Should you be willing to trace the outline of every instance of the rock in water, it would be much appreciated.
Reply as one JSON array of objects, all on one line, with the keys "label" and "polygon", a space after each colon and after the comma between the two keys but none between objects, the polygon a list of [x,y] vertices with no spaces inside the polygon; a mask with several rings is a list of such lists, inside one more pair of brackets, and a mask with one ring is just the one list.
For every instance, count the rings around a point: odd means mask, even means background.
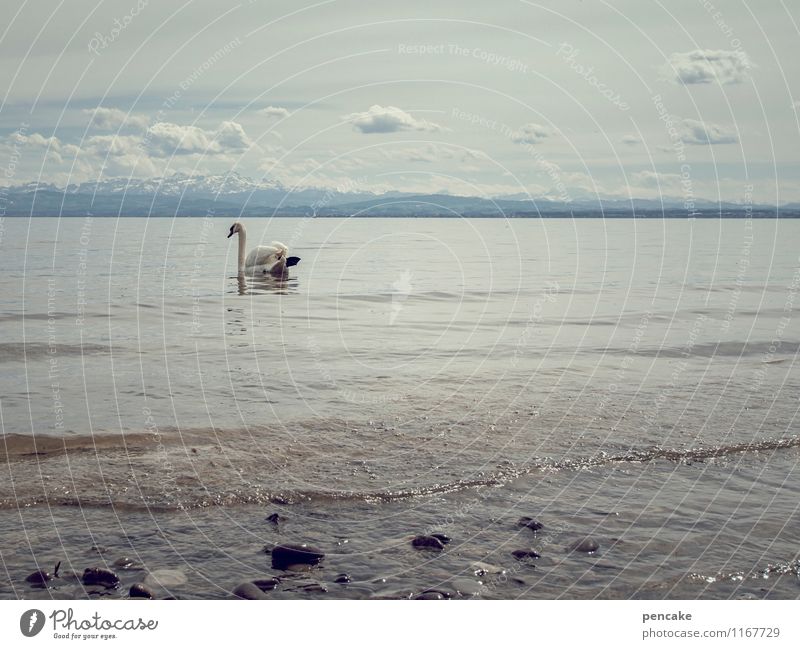
[{"label": "rock in water", "polygon": [[267,521],[276,525],[282,520],[282,516],[281,518],[278,513],[273,513],[266,518],[266,522]]},{"label": "rock in water", "polygon": [[463,597],[472,597],[480,595],[483,591],[483,587],[481,583],[470,579],[460,578],[455,578],[451,583],[453,588]]},{"label": "rock in water", "polygon": [[599,543],[590,537],[586,537],[573,543],[569,548],[570,551],[576,551],[590,554],[595,552],[600,548]]},{"label": "rock in water", "polygon": [[262,579],[256,579],[251,582],[263,591],[273,590],[276,589],[280,582],[277,578],[264,578]]},{"label": "rock in water", "polygon": [[417,536],[411,542],[413,547],[417,549],[428,549],[440,551],[444,549],[444,543],[438,538],[434,536]]},{"label": "rock in water", "polygon": [[540,558],[540,554],[533,550],[528,550],[520,549],[512,552],[512,554],[517,560],[521,561],[529,559],[536,559]]},{"label": "rock in water", "polygon": [[474,562],[471,567],[472,572],[478,577],[482,577],[488,575],[501,575],[506,573],[506,569],[502,567],[482,562]]},{"label": "rock in water", "polygon": [[187,583],[188,579],[186,575],[181,570],[173,569],[158,569],[150,572],[145,578],[144,583],[150,586],[155,586],[167,589],[178,587]]},{"label": "rock in water", "polygon": [[535,519],[530,517],[521,517],[518,521],[517,526],[527,528],[535,532],[543,528],[544,526],[542,523]]},{"label": "rock in water", "polygon": [[233,590],[233,594],[240,599],[253,600],[269,599],[260,588],[253,583],[249,582],[241,583]]},{"label": "rock in water", "polygon": [[58,577],[61,564],[60,560],[55,566],[53,574],[43,570],[38,570],[26,577],[26,582],[36,586],[44,587],[52,580]]},{"label": "rock in water", "polygon": [[340,584],[346,584],[351,583],[352,579],[351,578],[348,574],[344,573],[337,575],[334,580],[335,583]]},{"label": "rock in water", "polygon": [[98,585],[107,588],[115,588],[119,586],[120,582],[119,577],[112,571],[105,568],[94,567],[85,569],[82,579],[83,585]]},{"label": "rock in water", "polygon": [[451,542],[451,538],[445,534],[441,533],[433,533],[429,536],[439,539],[443,545],[447,545]]},{"label": "rock in water", "polygon": [[129,592],[129,596],[133,598],[140,598],[153,599],[154,595],[150,588],[144,584],[140,583],[134,583],[130,588]]},{"label": "rock in water", "polygon": [[271,552],[273,569],[285,570],[294,564],[317,565],[326,557],[322,551],[306,544],[284,544],[275,546]]}]

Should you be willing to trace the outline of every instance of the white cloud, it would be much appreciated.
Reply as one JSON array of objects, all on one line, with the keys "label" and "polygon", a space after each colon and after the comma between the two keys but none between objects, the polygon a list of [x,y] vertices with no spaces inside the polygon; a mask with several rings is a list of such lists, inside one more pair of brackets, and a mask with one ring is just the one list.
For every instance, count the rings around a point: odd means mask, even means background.
[{"label": "white cloud", "polygon": [[735,133],[722,126],[716,124],[689,119],[684,119],[682,124],[683,128],[681,138],[685,143],[699,145],[706,145],[736,143],[738,140]]},{"label": "white cloud", "polygon": [[523,144],[535,144],[550,136],[551,134],[550,130],[547,128],[538,124],[532,123],[528,123],[523,126],[511,136],[512,142]]},{"label": "white cloud", "polygon": [[167,122],[159,122],[150,127],[144,140],[148,149],[153,155],[168,157],[175,155],[183,155],[194,154],[213,155],[229,153],[239,153],[249,148],[251,142],[241,125],[235,122],[225,121],[216,132],[206,130],[196,126],[190,125],[185,126]]},{"label": "white cloud", "polygon": [[428,131],[437,131],[443,129],[439,125],[416,118],[399,108],[392,106],[383,107],[379,105],[373,105],[368,111],[346,115],[343,119],[351,121],[356,130],[366,134],[375,133],[389,133],[407,130]]},{"label": "white cloud", "polygon": [[289,116],[289,111],[285,108],[280,107],[268,106],[258,111],[258,113],[265,115],[271,118],[284,118]]},{"label": "white cloud", "polygon": [[621,142],[629,146],[635,146],[641,143],[641,139],[633,135],[629,135],[622,136]]},{"label": "white cloud", "polygon": [[117,130],[124,126],[128,126],[137,130],[143,131],[147,129],[149,122],[148,117],[134,115],[115,108],[98,107],[94,109],[84,109],[83,113],[91,115],[90,123],[97,128],[103,130]]},{"label": "white cloud", "polygon": [[722,84],[732,84],[739,83],[746,79],[752,66],[747,54],[741,51],[709,50],[695,50],[688,52],[676,52],[669,57],[665,70],[669,76],[686,85],[695,84],[708,84],[715,82]]},{"label": "white cloud", "polygon": [[680,174],[661,173],[648,170],[645,170],[629,175],[633,185],[638,187],[659,188],[671,187],[680,183],[681,178]]}]

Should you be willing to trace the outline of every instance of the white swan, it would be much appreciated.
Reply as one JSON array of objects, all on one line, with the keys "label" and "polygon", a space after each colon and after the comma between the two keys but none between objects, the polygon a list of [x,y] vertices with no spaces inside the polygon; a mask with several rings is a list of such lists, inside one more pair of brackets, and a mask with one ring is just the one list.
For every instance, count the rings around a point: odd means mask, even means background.
[{"label": "white swan", "polygon": [[274,240],[270,245],[256,246],[245,258],[246,238],[246,229],[239,221],[233,223],[227,236],[229,238],[235,234],[239,233],[238,250],[238,275],[251,274],[249,275],[269,274],[275,277],[282,277],[286,275],[288,267],[294,266],[300,261],[300,257],[288,257],[288,247],[281,243]]}]

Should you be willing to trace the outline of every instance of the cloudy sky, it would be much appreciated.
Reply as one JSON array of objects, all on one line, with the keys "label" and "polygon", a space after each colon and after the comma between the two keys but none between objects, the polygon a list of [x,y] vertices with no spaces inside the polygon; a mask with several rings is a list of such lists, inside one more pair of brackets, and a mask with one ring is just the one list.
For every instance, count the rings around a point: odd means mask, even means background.
[{"label": "cloudy sky", "polygon": [[591,196],[702,198],[747,201],[751,184],[753,201],[774,204],[800,200],[800,57],[800,4],[786,0],[751,4],[738,0],[618,0],[385,2],[244,0],[232,4],[207,1],[21,2],[6,0],[0,34],[0,183],[7,185],[37,180],[61,185],[115,177],[157,177],[178,172],[204,175],[231,172],[294,186],[337,187],[355,190],[401,190],[485,196],[510,195],[579,198]]}]

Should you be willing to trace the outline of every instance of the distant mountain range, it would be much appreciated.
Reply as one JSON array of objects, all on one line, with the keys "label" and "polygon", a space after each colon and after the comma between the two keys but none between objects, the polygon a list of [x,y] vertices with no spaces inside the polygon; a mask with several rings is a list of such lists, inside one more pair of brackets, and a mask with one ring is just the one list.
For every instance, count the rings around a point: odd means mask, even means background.
[{"label": "distant mountain range", "polygon": [[[200,176],[177,174],[162,178],[140,179],[114,178],[60,188],[48,183],[29,183],[0,188],[0,208],[4,205],[6,216],[203,216],[207,215],[233,217],[285,216],[442,217],[562,217],[566,216],[649,217],[689,217],[681,199],[671,198],[662,200],[640,199],[624,200],[613,197],[586,197],[568,203],[544,198],[530,198],[520,194],[491,199],[443,194],[423,195],[399,192],[376,193],[332,190],[321,188],[288,188],[275,181],[256,181],[236,173],[221,175]],[[745,216],[745,209],[741,204],[696,201],[696,211],[706,217]],[[800,217],[800,202],[781,206],[755,205],[751,211],[754,218],[794,217]]]}]

